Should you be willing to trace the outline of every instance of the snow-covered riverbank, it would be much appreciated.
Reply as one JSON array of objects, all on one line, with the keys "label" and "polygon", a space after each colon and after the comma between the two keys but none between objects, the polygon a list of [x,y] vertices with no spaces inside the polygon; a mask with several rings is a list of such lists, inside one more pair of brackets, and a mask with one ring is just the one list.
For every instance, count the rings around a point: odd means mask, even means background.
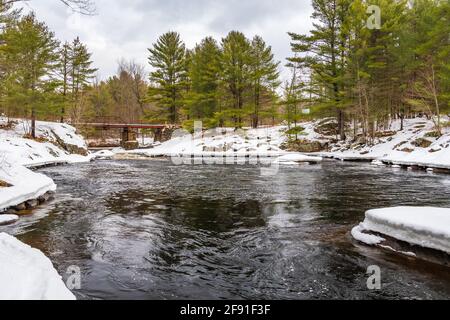
[{"label": "snow-covered riverbank", "polygon": [[[15,214],[1,214],[6,210],[14,212],[21,209],[30,208],[46,200],[49,192],[54,192],[57,186],[52,179],[44,175],[31,171],[30,168],[48,165],[73,163],[90,161],[91,157],[88,153],[86,144],[81,136],[77,134],[75,128],[65,124],[45,122],[37,122],[37,139],[31,139],[26,136],[28,121],[16,120],[8,123],[6,118],[0,118],[0,226],[16,222],[21,218]],[[51,262],[43,253],[24,244],[15,238],[4,233],[0,233],[0,299],[32,300],[74,300],[75,296],[66,287]]]},{"label": "snow-covered riverbank", "polygon": [[[173,138],[167,142],[154,144],[152,148],[127,151],[120,149],[115,149],[111,151],[106,150],[95,153],[93,156],[99,159],[106,159],[110,158],[121,159],[140,157],[146,158],[163,157],[184,158],[186,159],[197,158],[206,160],[198,163],[217,164],[223,163],[232,164],[237,162],[241,163],[244,158],[250,158],[254,160],[249,162],[257,164],[260,159],[268,159],[264,163],[271,162],[281,164],[312,163],[317,163],[322,161],[321,156],[306,155],[296,152],[289,152],[280,148],[287,138],[284,133],[287,127],[279,126],[265,128],[241,130],[235,130],[231,128],[219,128],[192,135],[182,131],[176,132]],[[240,159],[235,161],[231,159]]]},{"label": "snow-covered riverbank", "polygon": [[26,136],[28,121],[20,120],[15,120],[9,124],[5,118],[0,118],[0,180],[5,186],[0,188],[0,212],[33,199],[37,199],[45,194],[56,190],[56,186],[50,178],[34,172],[28,169],[45,165],[84,162],[90,161],[91,157],[88,153],[86,144],[83,138],[76,133],[76,129],[68,125],[56,123],[38,121],[36,131],[38,138],[33,140]]},{"label": "snow-covered riverbank", "polygon": [[358,160],[376,160],[386,164],[410,166],[418,166],[428,168],[450,169],[450,127],[443,128],[443,135],[439,137],[436,135],[433,122],[424,118],[404,119],[404,129],[400,131],[400,121],[394,121],[390,130],[377,137],[372,145],[349,141],[330,144],[330,151],[319,153],[323,156],[343,160],[353,161]]},{"label": "snow-covered riverbank", "polygon": [[[155,144],[152,148],[128,151],[119,148],[111,151],[101,151],[97,154],[97,158],[111,158],[122,159],[138,157],[198,157],[202,158],[209,157],[217,158],[228,157],[241,158],[245,157],[276,158],[294,154],[300,159],[300,155],[323,157],[351,161],[370,161],[375,160],[380,164],[411,166],[445,169],[450,170],[450,127],[444,126],[442,136],[438,137],[435,132],[433,122],[425,118],[404,119],[404,126],[403,131],[399,120],[393,121],[390,127],[383,132],[379,132],[371,144],[349,139],[345,141],[337,141],[336,137],[335,120],[329,119],[300,123],[303,132],[297,134],[297,141],[291,141],[295,136],[286,134],[288,127],[282,126],[254,129],[233,130],[232,128],[220,128],[195,135],[181,134],[162,144]],[[449,120],[445,117],[443,121]]]},{"label": "snow-covered riverbank", "polygon": [[0,233],[0,300],[75,300],[75,296],[66,287],[60,276],[49,259],[40,251],[32,248],[13,237],[4,233]]}]

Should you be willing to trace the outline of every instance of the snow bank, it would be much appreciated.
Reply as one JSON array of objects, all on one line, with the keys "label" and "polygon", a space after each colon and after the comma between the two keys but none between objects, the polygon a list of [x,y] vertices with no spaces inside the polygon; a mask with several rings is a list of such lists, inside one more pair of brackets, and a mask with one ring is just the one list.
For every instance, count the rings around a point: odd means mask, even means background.
[{"label": "snow bank", "polygon": [[310,162],[317,163],[322,161],[323,160],[321,157],[311,156],[306,155],[297,153],[291,153],[293,154],[288,154],[280,157],[275,161],[279,163],[287,162],[291,163],[292,162]]},{"label": "snow bank", "polygon": [[[443,128],[443,137],[437,138],[431,135],[434,131],[434,125],[432,121],[425,118],[404,119],[404,130],[400,131],[400,121],[394,121],[391,128],[392,134],[385,137],[376,138],[374,145],[372,146],[348,142],[341,142],[331,145],[331,152],[320,153],[322,156],[334,158],[342,160],[375,160],[387,164],[411,166],[412,165],[435,168],[450,169],[450,128]],[[421,146],[421,142],[426,144]],[[443,121],[447,121],[446,117]]]},{"label": "snow bank", "polygon": [[[8,129],[0,129],[0,158],[6,158],[11,162],[29,167],[33,167],[51,164],[86,162],[91,160],[91,156],[83,156],[75,154],[69,150],[83,150],[87,153],[87,146],[82,136],[78,135],[75,128],[66,124],[36,121],[36,134],[39,139],[38,141],[24,138],[29,125],[28,121],[16,119],[12,128]],[[7,125],[7,119],[0,117],[0,125]],[[64,144],[68,150],[65,150],[59,145]]]},{"label": "snow bank", "polygon": [[50,191],[56,191],[56,186],[52,180],[44,175],[34,172],[22,166],[13,164],[6,159],[4,159],[1,164],[0,171],[0,179],[13,186],[5,188],[0,188],[0,212],[10,207],[18,205],[30,199],[36,199],[41,196]]},{"label": "snow bank", "polygon": [[[41,174],[36,173],[26,169],[46,165],[86,162],[91,160],[91,156],[84,156],[76,154],[71,154],[70,150],[87,150],[87,145],[81,136],[77,134],[75,128],[65,124],[37,121],[36,126],[36,132],[39,139],[35,140],[28,139],[24,137],[29,125],[28,121],[17,119],[13,120],[13,125],[7,128],[7,118],[0,118],[0,162],[0,179],[13,186],[5,188],[0,188],[0,212],[7,208],[18,205],[24,202],[32,199],[36,199],[49,191],[56,191],[56,186],[51,179]],[[63,150],[63,145],[67,150]]]},{"label": "snow bank", "polygon": [[366,231],[365,227],[362,223],[360,225],[352,229],[351,234],[353,238],[359,241],[368,245],[376,245],[381,243],[386,240],[385,239],[377,236],[364,233],[364,231]]},{"label": "snow bank", "polygon": [[385,240],[381,238],[368,235],[363,233],[364,231],[375,232],[412,244],[445,252],[450,254],[450,208],[416,207],[397,207],[391,208],[369,210],[366,214],[366,219],[361,225],[353,229],[352,234],[354,238],[362,242],[370,244],[378,244]]},{"label": "snow bank", "polygon": [[11,236],[0,232],[0,300],[75,300],[75,296],[67,289],[58,273],[54,268],[51,262],[41,251],[34,249]]},{"label": "snow bank", "polygon": [[5,215],[0,214],[0,226],[10,224],[15,222],[18,221],[19,217],[16,215],[5,214]]},{"label": "snow bank", "polygon": [[[192,135],[185,132],[175,132],[174,137],[170,140],[161,144],[154,144],[153,148],[128,151],[119,150],[113,151],[121,154],[137,154],[149,157],[184,157],[207,158],[233,157],[242,158],[247,157],[276,158],[291,154],[280,149],[280,145],[285,142],[286,138],[284,134],[286,127],[280,126],[267,128],[235,130],[231,128],[219,128],[207,131],[200,134]],[[296,162],[303,162],[307,161],[316,162],[320,159],[316,157],[309,157],[296,154]]]}]

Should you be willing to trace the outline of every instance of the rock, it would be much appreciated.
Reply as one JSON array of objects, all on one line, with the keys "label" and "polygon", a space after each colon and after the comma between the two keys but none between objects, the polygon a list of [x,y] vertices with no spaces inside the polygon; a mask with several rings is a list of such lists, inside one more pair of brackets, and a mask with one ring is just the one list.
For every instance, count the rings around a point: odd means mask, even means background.
[{"label": "rock", "polygon": [[284,150],[296,152],[302,152],[306,153],[319,152],[326,150],[328,146],[328,144],[323,144],[317,141],[301,140],[297,140],[295,141],[290,141],[286,143],[284,143],[281,147],[282,150]]},{"label": "rock", "polygon": [[82,148],[78,146],[74,145],[68,144],[62,139],[58,136],[54,130],[51,130],[51,131],[54,136],[56,140],[56,142],[55,144],[65,150],[72,154],[78,154],[83,156],[87,156],[89,152],[88,151],[86,148]]},{"label": "rock", "polygon": [[139,142],[137,141],[127,141],[123,143],[122,147],[126,150],[134,150],[139,148]]},{"label": "rock", "polygon": [[398,132],[394,131],[385,131],[381,132],[377,132],[375,133],[375,137],[380,138],[387,137],[391,137],[393,136]]},{"label": "rock", "polygon": [[17,211],[12,208],[10,208],[8,209],[7,210],[3,212],[3,214],[10,215],[14,215],[16,212]]},{"label": "rock", "polygon": [[402,152],[411,153],[415,150],[410,148],[409,148],[405,148],[400,150]]},{"label": "rock", "polygon": [[334,119],[325,119],[317,124],[317,125],[314,129],[315,132],[326,136],[333,136],[338,135],[339,131],[338,124],[336,120]]},{"label": "rock", "polygon": [[20,218],[16,215],[4,214],[0,214],[0,226],[2,226],[12,224],[18,221],[19,219]]},{"label": "rock", "polygon": [[438,152],[442,150],[441,148],[437,149],[432,149],[434,148],[431,149],[427,152],[432,153]]},{"label": "rock", "polygon": [[397,149],[401,146],[407,143],[407,141],[403,141],[401,142],[395,146],[394,145],[394,149]]},{"label": "rock", "polygon": [[423,138],[420,138],[410,143],[414,146],[422,148],[427,148],[431,146],[433,142]]},{"label": "rock", "polygon": [[11,185],[4,181],[0,180],[0,188],[5,187],[11,187]]},{"label": "rock", "polygon": [[25,203],[27,209],[31,209],[37,207],[39,203],[38,204],[38,200],[34,199],[32,200],[30,200]]},{"label": "rock", "polygon": [[26,204],[24,203],[22,203],[13,207],[12,208],[16,211],[21,211],[26,209]]},{"label": "rock", "polygon": [[425,135],[425,137],[433,138],[437,138],[441,137],[441,134],[437,131],[430,131],[432,132],[427,132]]}]

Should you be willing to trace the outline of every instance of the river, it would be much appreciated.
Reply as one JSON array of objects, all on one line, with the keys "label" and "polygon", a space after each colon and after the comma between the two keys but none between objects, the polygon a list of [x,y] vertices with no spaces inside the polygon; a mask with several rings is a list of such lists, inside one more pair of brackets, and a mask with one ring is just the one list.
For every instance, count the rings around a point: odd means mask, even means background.
[{"label": "river", "polygon": [[[70,275],[65,272],[71,265],[81,269],[81,288],[73,291],[79,299],[425,299],[450,298],[450,275],[449,268],[359,244],[351,239],[350,229],[363,220],[366,209],[397,205],[450,206],[450,176],[375,167],[369,164],[326,161],[321,165],[282,167],[276,176],[263,176],[257,166],[176,166],[169,161],[155,160],[151,161],[107,161],[42,169],[41,172],[53,178],[58,185],[55,200],[36,210],[32,215],[24,217],[15,225],[2,229],[18,236],[20,240],[43,251],[52,261],[65,280]],[[378,264],[382,272],[382,289],[374,292],[367,288],[367,267]]]}]

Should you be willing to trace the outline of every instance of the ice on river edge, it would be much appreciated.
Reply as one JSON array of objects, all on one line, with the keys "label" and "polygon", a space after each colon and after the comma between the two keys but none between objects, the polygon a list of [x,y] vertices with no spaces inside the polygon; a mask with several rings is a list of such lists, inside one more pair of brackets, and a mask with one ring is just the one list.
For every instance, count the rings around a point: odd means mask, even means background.
[{"label": "ice on river edge", "polygon": [[0,300],[76,300],[75,296],[66,287],[60,276],[49,259],[40,251],[32,248],[13,237],[5,233],[0,233]]},{"label": "ice on river edge", "polygon": [[391,237],[395,239],[425,248],[433,249],[445,252],[450,254],[450,208],[418,207],[396,207],[392,208],[376,209],[367,211],[365,221],[352,230],[352,235],[356,240],[369,245],[379,245],[386,239],[373,235],[365,233],[367,232],[373,232]]}]

